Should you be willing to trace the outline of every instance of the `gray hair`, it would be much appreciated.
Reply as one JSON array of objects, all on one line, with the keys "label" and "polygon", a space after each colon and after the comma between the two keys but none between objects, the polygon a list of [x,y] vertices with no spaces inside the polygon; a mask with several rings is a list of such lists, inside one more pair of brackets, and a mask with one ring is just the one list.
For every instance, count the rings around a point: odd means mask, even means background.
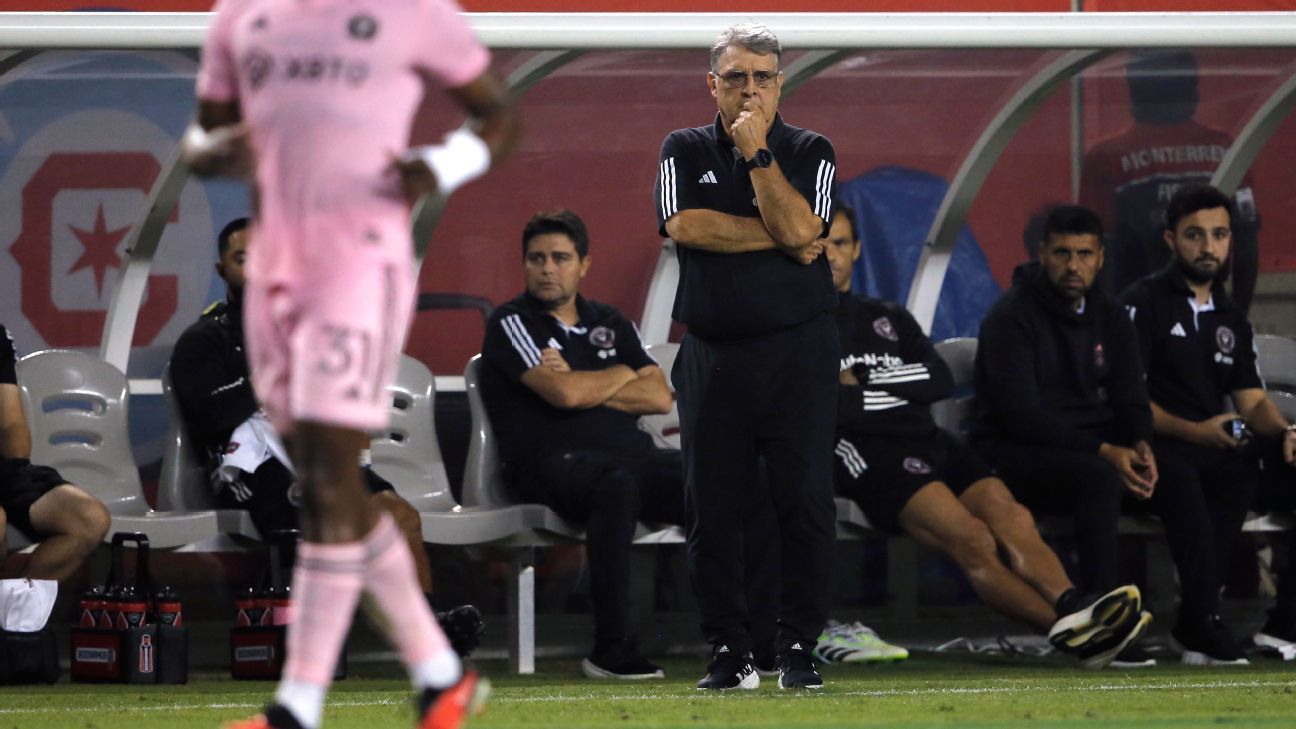
[{"label": "gray hair", "polygon": [[782,47],[776,35],[765,25],[757,23],[744,23],[729,27],[720,33],[711,49],[710,56],[712,71],[716,70],[719,57],[729,48],[736,45],[760,55],[774,54],[777,61],[781,61]]}]

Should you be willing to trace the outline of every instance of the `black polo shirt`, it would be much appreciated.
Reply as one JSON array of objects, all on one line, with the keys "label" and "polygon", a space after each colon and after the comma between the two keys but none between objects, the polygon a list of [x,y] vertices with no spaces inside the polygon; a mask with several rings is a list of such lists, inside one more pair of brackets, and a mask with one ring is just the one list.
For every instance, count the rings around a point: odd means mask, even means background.
[{"label": "black polo shirt", "polygon": [[602,370],[621,363],[635,370],[657,363],[644,350],[635,326],[613,307],[577,295],[578,323],[569,328],[526,293],[496,308],[488,321],[482,349],[481,387],[483,399],[497,438],[502,459],[509,464],[523,463],[564,451],[594,449],[623,454],[638,454],[654,449],[653,439],[638,427],[638,416],[605,406],[582,409],[560,409],[551,405],[520,381],[523,373],[540,364],[541,349],[558,348],[573,370]]},{"label": "black polo shirt", "polygon": [[0,384],[17,384],[16,369],[17,354],[11,335],[5,326],[0,325]]},{"label": "black polo shirt", "polygon": [[1210,309],[1193,311],[1194,295],[1183,275],[1173,262],[1169,266],[1132,284],[1121,296],[1137,331],[1143,360],[1146,364],[1147,384],[1150,399],[1172,415],[1191,421],[1201,421],[1224,412],[1225,397],[1238,390],[1263,387],[1256,360],[1253,331],[1244,311],[1226,293],[1221,283],[1212,286]]},{"label": "black polo shirt", "polygon": [[[677,246],[681,274],[672,315],[694,335],[706,340],[725,341],[751,338],[800,324],[834,308],[837,300],[826,256],[805,267],[778,250],[724,254]],[[753,186],[742,155],[726,134],[719,114],[712,125],[671,131],[662,144],[655,194],[660,235],[666,237],[665,222],[682,210],[707,209],[739,217],[760,218]],[[790,184],[805,197],[814,213],[824,221],[823,236],[830,227],[835,189],[835,151],[827,138],[817,133],[788,125],[777,114],[767,137],[767,145]]]}]

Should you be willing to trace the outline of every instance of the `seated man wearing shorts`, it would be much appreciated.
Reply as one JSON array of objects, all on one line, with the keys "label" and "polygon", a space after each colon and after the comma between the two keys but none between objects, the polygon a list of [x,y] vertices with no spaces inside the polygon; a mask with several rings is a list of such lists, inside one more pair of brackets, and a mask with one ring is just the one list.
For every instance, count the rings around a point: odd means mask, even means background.
[{"label": "seated man wearing shorts", "polygon": [[[1076,656],[1086,667],[1103,667],[1147,626],[1152,617],[1141,609],[1140,591],[1133,585],[1121,586],[1101,596],[1084,595],[1073,586],[1054,552],[1042,541],[1030,512],[1015,500],[1005,485],[971,448],[934,424],[929,404],[953,394],[953,376],[911,314],[897,304],[850,295],[851,270],[861,250],[852,210],[838,206],[825,250],[840,298],[835,318],[842,347],[834,485],[838,493],[857,502],[873,525],[887,532],[908,534],[918,542],[951,558],[968,578],[979,597],[1000,612],[1046,633],[1057,650]],[[820,652],[832,653],[830,640]]]},{"label": "seated man wearing shorts", "polygon": [[6,541],[0,537],[0,577],[18,577],[33,581],[60,581],[70,577],[103,539],[110,525],[110,514],[101,502],[81,489],[68,483],[55,469],[30,463],[31,436],[26,422],[16,375],[16,351],[8,330],[0,324],[0,535],[4,534],[7,523],[38,545],[15,575],[4,569],[7,554]]}]

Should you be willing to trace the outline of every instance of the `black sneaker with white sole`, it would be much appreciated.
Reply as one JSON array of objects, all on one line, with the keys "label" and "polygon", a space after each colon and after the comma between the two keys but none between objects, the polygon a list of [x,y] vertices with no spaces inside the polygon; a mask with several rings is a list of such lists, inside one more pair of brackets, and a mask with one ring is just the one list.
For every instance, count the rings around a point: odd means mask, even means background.
[{"label": "black sneaker with white sole", "polygon": [[1224,625],[1219,616],[1211,616],[1203,621],[1181,621],[1172,632],[1172,636],[1183,648],[1182,663],[1186,665],[1207,666],[1241,666],[1250,664],[1241,646]]},{"label": "black sneaker with white sole", "polygon": [[645,659],[639,652],[636,643],[631,640],[614,645],[596,648],[592,655],[584,659],[581,665],[582,671],[586,677],[600,679],[641,680],[661,679],[665,677],[663,669]]},{"label": "black sneaker with white sole", "polygon": [[715,650],[712,661],[708,667],[706,676],[697,683],[697,689],[704,690],[755,689],[760,686],[760,676],[756,671],[752,661],[751,651],[741,653],[730,650],[726,645],[720,645]]},{"label": "black sneaker with white sole", "polygon": [[1296,627],[1289,623],[1278,621],[1271,617],[1265,624],[1253,637],[1253,641],[1258,648],[1267,649],[1277,652],[1285,657],[1287,653],[1296,651]]},{"label": "black sneaker with white sole", "polygon": [[1061,616],[1049,631],[1049,641],[1058,651],[1075,656],[1085,668],[1101,668],[1107,665],[1145,630],[1152,619],[1150,613],[1141,610],[1141,594],[1135,585],[1126,585],[1117,588],[1100,597],[1071,599],[1071,611]]},{"label": "black sneaker with white sole", "polygon": [[1119,669],[1151,668],[1157,666],[1157,659],[1138,643],[1134,642],[1128,645],[1116,655],[1114,659],[1108,664],[1109,667]]},{"label": "black sneaker with white sole", "polygon": [[823,680],[816,667],[814,659],[810,651],[805,650],[800,643],[794,643],[778,656],[779,676],[779,689],[819,689],[823,687]]}]

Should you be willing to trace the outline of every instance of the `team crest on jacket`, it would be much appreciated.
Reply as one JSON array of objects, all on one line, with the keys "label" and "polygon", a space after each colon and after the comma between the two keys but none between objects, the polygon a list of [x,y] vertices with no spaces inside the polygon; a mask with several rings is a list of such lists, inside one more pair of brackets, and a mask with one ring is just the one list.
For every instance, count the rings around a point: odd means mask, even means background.
[{"label": "team crest on jacket", "polygon": [[1104,366],[1105,360],[1103,345],[1099,343],[1095,345],[1094,352],[1094,360],[1095,366],[1100,368]]},{"label": "team crest on jacket", "polygon": [[875,319],[872,325],[875,332],[880,336],[890,341],[894,342],[898,341],[898,336],[893,326],[888,317],[883,316]]},{"label": "team crest on jacket", "polygon": [[1236,341],[1233,331],[1228,326],[1219,326],[1216,331],[1216,340],[1218,348],[1223,354],[1231,354],[1235,347]]},{"label": "team crest on jacket", "polygon": [[906,457],[903,462],[903,468],[909,473],[917,475],[924,475],[929,474],[933,471],[928,463],[918,457]]},{"label": "team crest on jacket", "polygon": [[615,334],[613,330],[604,326],[596,326],[591,331],[589,335],[589,340],[591,344],[602,349],[612,349],[615,345]]}]

